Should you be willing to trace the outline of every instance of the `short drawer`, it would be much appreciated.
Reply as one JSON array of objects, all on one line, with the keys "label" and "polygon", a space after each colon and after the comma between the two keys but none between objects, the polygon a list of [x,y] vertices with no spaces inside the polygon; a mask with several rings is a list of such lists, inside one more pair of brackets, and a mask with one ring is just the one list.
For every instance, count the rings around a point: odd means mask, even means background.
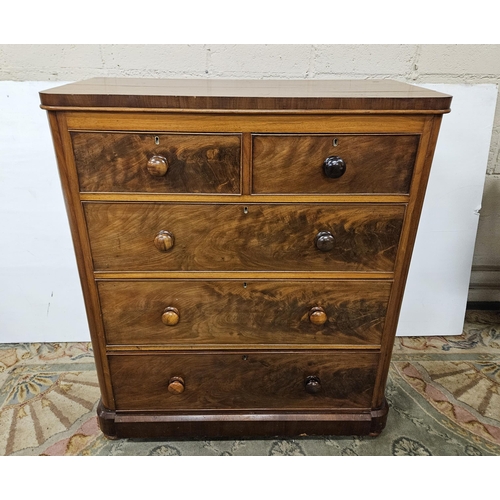
[{"label": "short drawer", "polygon": [[240,192],[241,135],[167,134],[112,133],[101,132],[72,132],[71,136],[80,189],[83,192],[136,192],[159,193],[208,193],[235,194]]},{"label": "short drawer", "polygon": [[404,205],[266,204],[193,204],[189,205],[161,203],[99,203],[85,202],[84,207],[88,226],[95,270],[101,271],[315,271],[393,271],[405,209]]},{"label": "short drawer", "polygon": [[214,353],[205,351],[200,352],[149,354],[115,354],[108,357],[117,410],[234,410],[295,409],[299,410],[328,409],[370,408],[379,357],[379,353],[341,352],[309,352],[304,353],[288,352],[277,353],[263,352],[248,352]]},{"label": "short drawer", "polygon": [[309,194],[408,194],[409,190],[419,141],[419,135],[370,135],[254,135],[252,151],[253,164],[252,171],[252,192],[256,194],[283,194],[288,193]]},{"label": "short drawer", "polygon": [[141,281],[99,281],[98,286],[107,343],[114,345],[224,345],[288,344],[303,345],[312,344],[379,345],[384,325],[391,284],[383,281],[317,281],[313,282],[289,281],[209,281],[145,280]]}]

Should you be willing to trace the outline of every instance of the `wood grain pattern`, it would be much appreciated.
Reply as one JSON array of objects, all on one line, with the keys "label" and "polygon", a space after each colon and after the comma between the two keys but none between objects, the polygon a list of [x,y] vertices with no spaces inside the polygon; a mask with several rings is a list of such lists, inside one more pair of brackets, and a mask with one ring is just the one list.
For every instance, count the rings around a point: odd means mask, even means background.
[{"label": "wood grain pattern", "polygon": [[87,229],[82,206],[78,198],[78,185],[75,171],[72,167],[72,158],[65,114],[49,112],[48,115],[58,168],[76,259],[85,305],[88,324],[92,341],[97,375],[103,403],[110,409],[114,409],[114,400],[106,354],[104,334],[98,298],[98,294],[93,275],[93,267]]},{"label": "wood grain pattern", "polygon": [[371,114],[361,110],[340,114],[324,112],[296,112],[282,116],[278,111],[252,114],[229,112],[214,113],[190,110],[192,112],[133,112],[116,109],[103,112],[89,110],[65,111],[68,128],[75,131],[98,131],[107,132],[115,130],[137,133],[137,131],[148,131],[154,134],[162,132],[175,133],[252,133],[296,133],[309,134],[342,133],[365,134],[369,133],[408,134],[421,134],[427,115],[414,113],[401,115],[395,114],[382,115],[378,113]]},{"label": "wood grain pattern", "polygon": [[[202,346],[208,344],[240,345],[245,344],[333,344],[376,345],[380,343],[392,283],[381,281],[319,281],[309,282],[285,281],[275,282],[249,281],[199,281],[152,280],[146,281],[99,281],[98,286],[106,334],[107,344],[136,345],[160,344]],[[173,327],[165,327],[162,321],[162,313],[166,307],[175,308],[179,311],[180,321]],[[312,307],[321,307],[326,317],[324,323],[316,325],[308,318]]]},{"label": "wood grain pattern", "polygon": [[[322,353],[298,353],[290,352],[274,353],[260,352],[214,353],[208,352],[196,353],[113,355],[109,357],[117,410],[185,410],[202,409],[207,410],[276,409],[280,408],[308,410],[326,408],[369,408],[374,385],[378,354],[338,352]],[[316,394],[309,394],[304,388],[305,378],[311,375],[317,376],[321,381],[322,390]],[[184,392],[175,395],[168,392],[169,379],[180,376],[185,382]]]},{"label": "wood grain pattern", "polygon": [[[140,134],[72,132],[73,147],[80,188],[81,192],[141,192],[174,193],[240,193],[241,136],[237,135],[171,134]],[[168,170],[164,176],[152,176],[148,170],[148,162],[152,156],[160,156],[167,160]]]},{"label": "wood grain pattern", "polygon": [[402,240],[395,269],[397,278],[394,282],[394,291],[389,303],[387,319],[383,340],[382,353],[377,376],[377,383],[373,401],[373,406],[379,406],[385,397],[385,389],[389,368],[405,287],[418,228],[420,216],[424,201],[427,183],[430,175],[432,161],[442,119],[441,115],[427,117],[425,126],[422,136],[422,146],[419,152],[415,166],[414,181],[411,189],[406,222],[403,229]]},{"label": "wood grain pattern", "polygon": [[[259,194],[269,193],[366,194],[405,194],[409,192],[412,173],[419,141],[419,135],[253,135],[253,192]],[[325,176],[322,166],[325,158],[332,155],[341,157],[347,165],[346,170],[342,177],[331,179]],[[336,140],[337,146],[333,145]]]},{"label": "wood grain pattern", "polygon": [[439,110],[443,112],[449,108],[451,96],[401,82],[384,80],[281,80],[172,79],[94,78],[83,81],[40,92],[41,103],[46,106],[81,107],[109,107],[142,108],[254,110],[327,109],[351,110],[356,109],[371,110]]},{"label": "wood grain pattern", "polygon": [[[192,204],[188,205],[161,203],[86,203],[84,207],[87,219],[95,269],[105,271],[157,271],[164,270],[187,271],[191,270],[218,271],[261,270],[288,271],[393,271],[405,208],[401,205],[350,205],[318,204],[288,205]],[[159,230],[168,230],[174,235],[176,244],[169,252],[161,253],[154,246],[154,239]],[[319,252],[314,243],[315,234],[326,229],[335,236],[335,247],[329,252]]]}]

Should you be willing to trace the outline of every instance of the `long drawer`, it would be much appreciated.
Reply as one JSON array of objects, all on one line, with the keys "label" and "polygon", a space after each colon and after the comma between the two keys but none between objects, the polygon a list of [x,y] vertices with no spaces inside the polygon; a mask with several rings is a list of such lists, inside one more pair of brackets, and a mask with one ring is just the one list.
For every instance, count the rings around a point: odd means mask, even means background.
[{"label": "long drawer", "polygon": [[165,354],[117,354],[108,356],[117,410],[234,410],[295,409],[300,410],[370,408],[379,353],[334,352],[308,353],[285,352],[277,353],[259,351],[246,353],[239,352],[223,353],[208,352]]},{"label": "long drawer", "polygon": [[240,192],[241,138],[239,134],[156,134],[89,132],[71,132],[73,149],[81,192],[132,192],[165,193],[209,193],[236,194]]},{"label": "long drawer", "polygon": [[405,209],[405,205],[363,204],[247,204],[101,203],[85,202],[84,209],[87,221],[94,266],[97,271],[330,271],[393,272]]},{"label": "long drawer", "polygon": [[282,135],[253,135],[252,148],[253,165],[252,170],[253,192],[257,194],[284,194],[288,193],[315,194],[390,194],[405,194],[409,192],[419,141],[419,135],[379,135],[375,134],[355,135],[332,134],[324,135]]},{"label": "long drawer", "polygon": [[142,281],[98,281],[98,287],[107,343],[117,345],[195,345],[200,346],[224,344],[237,346],[242,344],[257,345],[275,344],[376,345],[380,344],[391,287],[391,283],[382,281],[316,281],[312,282],[290,281],[209,281],[146,280]]}]

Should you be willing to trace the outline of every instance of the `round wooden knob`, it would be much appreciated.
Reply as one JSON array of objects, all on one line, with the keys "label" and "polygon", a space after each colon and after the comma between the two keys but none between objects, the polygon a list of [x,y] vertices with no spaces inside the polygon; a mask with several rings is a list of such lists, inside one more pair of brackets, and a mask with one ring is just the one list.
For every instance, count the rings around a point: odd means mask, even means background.
[{"label": "round wooden knob", "polygon": [[305,389],[308,393],[315,394],[321,391],[321,383],[319,377],[315,376],[307,376],[305,380]]},{"label": "round wooden knob", "polygon": [[168,168],[168,164],[167,159],[162,156],[154,155],[148,161],[147,165],[147,169],[150,175],[157,177],[164,176],[167,172]]},{"label": "round wooden knob", "polygon": [[329,156],[324,160],[323,167],[323,171],[326,177],[331,178],[339,178],[345,173],[346,169],[346,165],[343,159],[337,156]]},{"label": "round wooden knob", "polygon": [[172,233],[166,230],[162,230],[155,236],[154,243],[157,249],[161,252],[166,252],[171,249],[174,245],[175,239]]},{"label": "round wooden knob", "polygon": [[309,312],[309,320],[314,324],[320,326],[326,323],[327,319],[327,315],[325,311],[322,307],[313,307]]},{"label": "round wooden knob", "polygon": [[185,387],[185,383],[182,377],[175,376],[171,378],[170,378],[168,386],[168,391],[173,394],[180,394],[184,391]]},{"label": "round wooden knob", "polygon": [[333,250],[334,245],[334,238],[332,234],[328,231],[320,231],[315,238],[315,245],[319,250],[324,252]]},{"label": "round wooden knob", "polygon": [[163,311],[161,319],[163,323],[164,324],[168,326],[172,326],[176,325],[179,321],[180,319],[180,315],[178,310],[174,307],[167,307]]}]

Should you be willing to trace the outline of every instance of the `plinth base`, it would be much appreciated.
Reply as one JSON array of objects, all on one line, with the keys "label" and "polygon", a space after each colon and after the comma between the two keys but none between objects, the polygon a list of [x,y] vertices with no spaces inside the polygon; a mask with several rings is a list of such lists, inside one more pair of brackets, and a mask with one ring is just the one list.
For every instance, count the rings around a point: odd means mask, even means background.
[{"label": "plinth base", "polygon": [[173,413],[133,412],[116,411],[107,409],[100,403],[98,407],[98,419],[101,430],[109,439],[124,438],[192,439],[219,439],[230,438],[247,439],[279,437],[302,437],[326,435],[346,436],[351,435],[379,435],[385,426],[388,412],[388,407],[385,401],[379,409],[364,411],[335,413],[285,412],[255,412],[237,413],[205,412],[177,414]]}]

